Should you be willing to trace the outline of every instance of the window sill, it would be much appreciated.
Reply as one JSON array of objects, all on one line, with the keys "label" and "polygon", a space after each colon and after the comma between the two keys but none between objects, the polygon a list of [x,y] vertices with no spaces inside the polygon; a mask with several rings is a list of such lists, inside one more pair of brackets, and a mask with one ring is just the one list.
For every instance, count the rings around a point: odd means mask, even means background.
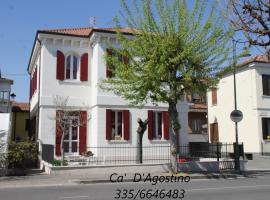
[{"label": "window sill", "polygon": [[268,144],[269,142],[270,144],[270,139],[265,139],[267,140],[263,140],[263,142]]},{"label": "window sill", "polygon": [[82,84],[88,82],[88,81],[73,80],[61,80],[63,81],[59,80],[59,83],[62,84],[66,84],[75,85]]},{"label": "window sill", "polygon": [[150,143],[157,144],[161,143],[160,144],[164,143],[168,143],[169,141],[170,140],[160,139],[162,140],[154,139],[149,141],[151,142]]},{"label": "window sill", "polygon": [[262,95],[262,98],[270,99],[270,95]]},{"label": "window sill", "polygon": [[123,139],[119,140],[109,140],[109,144],[115,144],[120,143],[118,144],[128,143],[128,141]]}]

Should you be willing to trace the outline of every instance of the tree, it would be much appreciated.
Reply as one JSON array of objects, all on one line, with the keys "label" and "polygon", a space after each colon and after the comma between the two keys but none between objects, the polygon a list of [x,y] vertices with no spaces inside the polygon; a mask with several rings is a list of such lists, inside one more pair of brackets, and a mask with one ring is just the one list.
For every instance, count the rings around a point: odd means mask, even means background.
[{"label": "tree", "polygon": [[[133,0],[133,10],[128,5],[126,1],[122,0],[122,10],[119,16],[115,17],[116,27],[121,27],[120,20],[124,20],[127,25],[133,30],[133,38],[127,37],[118,31],[117,37],[120,47],[118,48],[111,47],[115,56],[106,55],[105,58],[109,65],[115,77],[109,78],[102,81],[101,88],[111,91],[127,100],[132,105],[143,105],[149,102],[156,104],[163,102],[168,103],[168,107],[170,126],[170,141],[172,148],[172,161],[175,169],[176,154],[179,154],[179,134],[180,126],[178,118],[177,103],[182,98],[184,94],[193,91],[204,91],[215,84],[217,80],[216,74],[222,69],[222,63],[227,60],[228,53],[227,42],[231,34],[230,30],[224,30],[222,18],[217,15],[214,3],[211,6],[210,13],[207,9],[207,0],[196,0],[193,6],[192,10],[188,9],[185,0],[176,0],[172,1],[160,0],[153,1],[149,0],[141,1]],[[118,59],[122,56],[125,59]]]},{"label": "tree", "polygon": [[226,17],[230,22],[232,26],[235,30],[240,30],[245,34],[246,38],[250,45],[258,46],[266,48],[270,45],[270,0],[229,0],[227,5],[227,9],[225,13],[227,13]]},{"label": "tree", "polygon": [[56,107],[56,116],[52,118],[56,123],[56,136],[61,138],[60,139],[61,143],[60,144],[61,162],[62,166],[64,162],[64,144],[63,142],[65,137],[68,136],[70,127],[75,127],[86,126],[89,119],[88,116],[80,115],[80,110],[74,108],[68,105],[69,97],[55,96],[54,99],[54,104]]}]

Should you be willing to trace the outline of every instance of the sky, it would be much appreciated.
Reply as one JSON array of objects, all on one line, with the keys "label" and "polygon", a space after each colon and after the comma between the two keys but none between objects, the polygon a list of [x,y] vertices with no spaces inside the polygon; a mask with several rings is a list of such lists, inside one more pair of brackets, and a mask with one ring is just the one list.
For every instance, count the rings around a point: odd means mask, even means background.
[{"label": "sky", "polygon": [[14,80],[14,85],[12,86],[12,90],[16,95],[16,101],[29,101],[29,77],[27,73],[27,68],[32,48],[35,35],[37,30],[56,28],[83,27],[90,26],[90,18],[95,15],[96,19],[96,27],[110,27],[114,25],[112,19],[116,15],[120,8],[120,4],[118,0],[37,0],[0,0],[0,67],[2,74],[2,76]]},{"label": "sky", "polygon": [[27,68],[32,48],[35,35],[37,30],[57,28],[66,28],[85,27],[90,26],[90,18],[94,16],[96,19],[96,27],[110,27],[114,26],[112,19],[117,14],[120,9],[120,0],[37,0],[0,0],[0,67],[2,76],[14,80],[14,85],[12,86],[12,90],[16,95],[16,101],[29,101],[29,77],[27,73]]}]

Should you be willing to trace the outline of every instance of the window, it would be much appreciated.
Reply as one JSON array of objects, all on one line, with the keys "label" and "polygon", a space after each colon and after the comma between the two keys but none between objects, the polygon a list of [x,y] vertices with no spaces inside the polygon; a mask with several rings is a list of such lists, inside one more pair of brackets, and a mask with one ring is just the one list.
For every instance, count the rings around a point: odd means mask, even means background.
[{"label": "window", "polygon": [[0,101],[3,100],[1,101],[5,101],[9,100],[9,96],[10,92],[8,91],[0,91]]},{"label": "window", "polygon": [[111,119],[112,135],[112,139],[115,140],[121,140],[123,137],[123,112],[121,111],[112,111],[111,114]]},{"label": "window", "polygon": [[270,75],[262,75],[262,79],[263,91],[263,95],[265,95],[270,96]]},{"label": "window", "polygon": [[77,80],[79,75],[78,76],[79,71],[78,68],[79,64],[78,61],[79,61],[77,57],[74,55],[69,55],[68,57],[67,55],[66,61],[65,78],[69,80]]},{"label": "window", "polygon": [[192,119],[191,124],[192,133],[200,133],[201,132],[202,120],[200,119]]},{"label": "window", "polygon": [[[127,56],[121,55],[111,49],[107,49],[107,53],[109,56],[116,57],[119,61],[125,63],[123,64],[128,64],[129,62],[129,60]],[[106,71],[106,77],[109,78],[115,77],[115,75],[113,71],[113,69],[114,67],[109,65],[108,63],[106,67],[107,68]]]},{"label": "window", "polygon": [[79,127],[76,125],[79,124],[79,117],[75,117],[75,116],[71,118],[73,119],[69,119],[70,121],[70,125],[67,129],[67,131],[65,135],[64,136],[63,147],[64,145],[64,152],[67,153],[78,153],[79,141]]},{"label": "window", "polygon": [[163,134],[162,127],[162,123],[163,125],[162,120],[163,122],[162,117],[162,112],[156,111],[154,111],[153,114],[153,139],[157,140],[161,140],[162,138],[162,132]]},{"label": "window", "polygon": [[262,118],[262,132],[263,140],[270,140],[270,118]]}]

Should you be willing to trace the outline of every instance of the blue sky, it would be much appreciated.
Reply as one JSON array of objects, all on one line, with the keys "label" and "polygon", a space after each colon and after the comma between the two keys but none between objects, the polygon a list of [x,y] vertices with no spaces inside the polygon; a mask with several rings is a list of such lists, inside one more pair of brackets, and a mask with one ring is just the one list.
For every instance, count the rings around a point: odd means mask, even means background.
[{"label": "blue sky", "polygon": [[110,27],[114,25],[112,19],[119,10],[120,4],[118,0],[54,0],[1,0],[0,9],[0,69],[1,67],[2,76],[15,80],[12,89],[16,96],[16,101],[28,101],[29,97],[29,77],[26,71],[35,35],[38,29],[60,28],[73,27],[82,27],[89,26],[90,16],[96,16],[96,26],[101,27]]},{"label": "blue sky", "polygon": [[3,76],[14,80],[13,91],[16,95],[16,101],[28,101],[29,97],[29,77],[26,71],[36,31],[40,29],[60,28],[77,27],[81,27],[90,26],[89,21],[92,16],[96,16],[96,27],[110,27],[114,25],[112,19],[118,12],[120,8],[120,4],[119,0],[36,0],[1,0],[0,9],[0,66]]}]

